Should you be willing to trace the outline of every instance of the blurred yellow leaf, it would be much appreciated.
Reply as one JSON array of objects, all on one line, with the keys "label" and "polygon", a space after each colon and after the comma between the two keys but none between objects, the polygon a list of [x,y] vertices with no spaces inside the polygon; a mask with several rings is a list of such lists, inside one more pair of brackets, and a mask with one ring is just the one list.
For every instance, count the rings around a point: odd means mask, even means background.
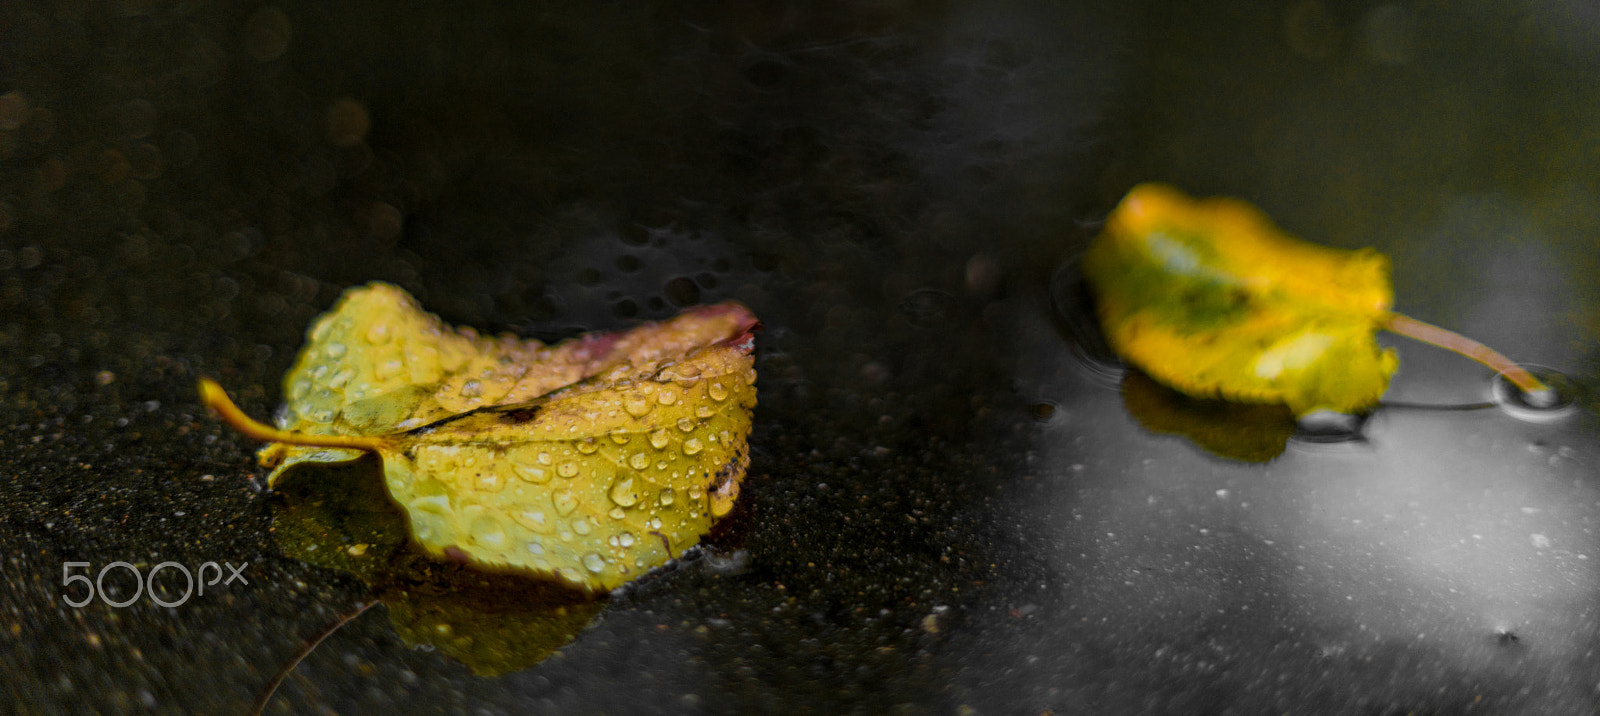
[{"label": "blurred yellow leaf", "polygon": [[1284,404],[1298,417],[1322,410],[1354,414],[1376,406],[1399,362],[1394,351],[1381,349],[1373,337],[1376,330],[1385,329],[1456,351],[1503,373],[1539,403],[1555,399],[1548,387],[1501,355],[1469,339],[1390,311],[1392,296],[1387,258],[1371,249],[1342,250],[1306,243],[1286,234],[1251,204],[1228,198],[1193,199],[1164,184],[1134,186],[1115,209],[1084,257],[1083,272],[1094,293],[1106,339],[1117,353],[1160,382],[1195,397]]},{"label": "blurred yellow leaf", "polygon": [[1192,395],[1252,402],[1285,403],[1297,416],[1324,409],[1348,414],[1376,405],[1398,363],[1393,350],[1381,350],[1372,336],[1387,317],[1392,298],[1386,257],[1371,250],[1345,251],[1303,243],[1283,233],[1253,206],[1231,199],[1194,200],[1169,187],[1145,183],[1128,192],[1085,257],[1084,272],[1096,296],[1102,324],[1113,349],[1159,381]]},{"label": "blurred yellow leaf", "polygon": [[347,291],[336,308],[315,322],[298,360],[284,380],[288,402],[274,429],[248,424],[213,382],[201,385],[207,401],[243,432],[273,442],[260,452],[272,485],[285,470],[304,462],[348,462],[370,451],[380,455],[389,495],[407,512],[412,535],[429,554],[483,566],[511,568],[559,578],[578,588],[607,591],[684,552],[732,508],[748,463],[746,444],[755,397],[751,331],[757,322],[745,307],[731,303],[691,310],[669,321],[612,334],[591,334],[553,346],[448,327],[397,287],[377,283]]}]

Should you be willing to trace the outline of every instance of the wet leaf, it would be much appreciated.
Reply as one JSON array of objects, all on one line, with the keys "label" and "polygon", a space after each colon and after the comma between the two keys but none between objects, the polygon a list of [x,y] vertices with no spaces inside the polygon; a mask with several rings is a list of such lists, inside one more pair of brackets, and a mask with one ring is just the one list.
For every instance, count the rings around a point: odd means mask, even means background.
[{"label": "wet leaf", "polygon": [[1387,258],[1371,250],[1347,251],[1307,244],[1285,234],[1253,206],[1232,199],[1193,200],[1168,187],[1146,183],[1131,190],[1114,212],[1084,258],[1084,272],[1095,294],[1106,337],[1117,352],[1156,379],[1190,395],[1285,404],[1298,416],[1324,409],[1348,414],[1372,407],[1380,399],[1398,362],[1394,351],[1380,349],[1373,336],[1387,318],[1392,300]]},{"label": "wet leaf", "polygon": [[1355,414],[1375,407],[1399,363],[1395,351],[1380,349],[1373,335],[1380,328],[1455,352],[1491,368],[1514,384],[1527,404],[1544,409],[1560,401],[1559,392],[1501,354],[1469,338],[1388,310],[1392,302],[1388,258],[1370,249],[1350,251],[1314,245],[1287,235],[1251,204],[1228,198],[1193,199],[1164,184],[1134,186],[1115,210],[1083,258],[1083,273],[1095,296],[1104,333],[1114,351],[1162,383],[1195,397],[1286,405],[1299,419],[1315,413]]},{"label": "wet leaf", "polygon": [[[372,451],[381,457],[388,493],[406,512],[412,537],[432,556],[556,577],[584,589],[609,590],[682,553],[733,507],[748,463],[746,444],[755,397],[751,331],[757,323],[747,309],[732,303],[692,310],[665,322],[614,334],[593,334],[552,346],[449,327],[393,285],[374,284],[347,291],[336,308],[313,323],[308,344],[284,381],[289,401],[276,430],[242,425],[242,414],[229,421],[254,436],[275,441],[260,452],[263,464],[274,468],[269,485],[298,463],[342,463]],[[208,402],[228,417],[220,387],[202,386]]]}]

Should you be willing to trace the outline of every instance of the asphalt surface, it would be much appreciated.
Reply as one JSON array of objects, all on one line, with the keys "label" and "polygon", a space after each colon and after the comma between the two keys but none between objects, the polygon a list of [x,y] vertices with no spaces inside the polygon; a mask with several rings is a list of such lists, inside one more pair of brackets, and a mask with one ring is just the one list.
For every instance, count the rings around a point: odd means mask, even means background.
[{"label": "asphalt surface", "polygon": [[[1600,536],[1596,389],[1600,388],[1599,107],[1600,18],[1575,5],[1254,3],[1152,4],[535,3],[491,10],[378,3],[201,5],[132,1],[104,5],[22,2],[0,5],[0,671],[0,710],[19,713],[242,713],[314,636],[328,634],[285,678],[267,713],[1592,713],[1600,704]],[[738,508],[699,555],[595,604],[407,561],[403,578],[364,567],[405,542],[355,469],[307,475],[290,489],[266,492],[251,443],[207,417],[193,386],[200,375],[219,379],[251,415],[271,416],[306,328],[346,287],[380,279],[401,286],[450,323],[548,340],[670,316],[685,306],[739,299],[762,319],[752,462]],[[1333,246],[1373,246],[1393,257],[1398,309],[1568,375],[1580,393],[1573,415],[1538,423],[1496,407],[1451,411],[1406,407],[1479,404],[1490,392],[1487,372],[1461,358],[1399,340],[1403,368],[1358,442],[1294,440],[1270,463],[1240,462],[1140,426],[1059,278],[1127,187],[1151,178],[1254,201],[1291,231]],[[136,594],[132,577],[170,562],[217,582],[182,602],[177,566]],[[472,638],[429,642],[447,624]]]}]

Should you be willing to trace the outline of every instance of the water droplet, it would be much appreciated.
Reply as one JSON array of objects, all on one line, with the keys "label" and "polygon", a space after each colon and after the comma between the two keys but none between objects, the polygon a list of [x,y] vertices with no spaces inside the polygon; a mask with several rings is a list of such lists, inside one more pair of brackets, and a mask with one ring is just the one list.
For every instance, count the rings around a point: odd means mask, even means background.
[{"label": "water droplet", "polygon": [[556,571],[562,577],[568,581],[578,585],[584,585],[583,576],[576,570],[570,567],[563,567]]},{"label": "water droplet", "polygon": [[725,386],[719,382],[712,382],[708,387],[708,394],[713,400],[722,401],[728,397],[729,392]]},{"label": "water droplet", "polygon": [[580,441],[576,444],[577,448],[581,453],[588,454],[592,454],[596,452],[597,448],[592,438],[587,438],[584,440]]},{"label": "water droplet", "polygon": [[713,408],[709,405],[702,404],[697,406],[695,410],[696,416],[702,418],[709,418],[713,416],[714,412]]},{"label": "water droplet", "polygon": [[629,465],[636,470],[645,470],[649,465],[649,458],[644,452],[636,453],[630,458]]},{"label": "water droplet", "polygon": [[669,439],[669,434],[665,428],[654,430],[649,436],[650,445],[657,449],[663,449],[668,445]]},{"label": "water droplet", "polygon": [[550,479],[548,473],[545,469],[520,462],[512,462],[513,471],[523,480],[536,484],[541,484],[546,482]]},{"label": "water droplet", "polygon": [[423,512],[447,517],[452,514],[448,496],[443,494],[435,494],[416,498],[410,504],[410,508],[416,512]]},{"label": "water droplet", "polygon": [[540,533],[549,533],[551,526],[542,510],[523,510],[512,513],[513,520],[532,531]]},{"label": "water droplet", "polygon": [[541,451],[537,454],[536,459],[539,464],[548,466],[552,464],[552,459],[549,453],[544,451]]},{"label": "water droplet", "polygon": [[476,486],[478,490],[488,492],[499,492],[504,486],[504,478],[500,472],[491,469],[489,471],[477,474]]},{"label": "water droplet", "polygon": [[619,431],[610,432],[610,437],[613,442],[618,445],[623,445],[629,443],[630,437],[627,433]]},{"label": "water droplet", "polygon": [[500,549],[504,547],[506,542],[506,535],[503,525],[494,517],[487,515],[483,515],[474,520],[469,530],[472,537],[478,544],[493,549]]},{"label": "water droplet", "polygon": [[544,554],[544,546],[538,540],[534,540],[527,543],[526,547],[529,552],[533,554]]},{"label": "water droplet", "polygon": [[731,477],[727,477],[710,495],[710,511],[712,516],[718,518],[724,516],[730,512],[739,494],[739,483]]},{"label": "water droplet", "polygon": [[328,387],[335,389],[342,389],[355,374],[352,369],[346,368],[335,373],[328,381]]},{"label": "water droplet", "polygon": [[631,547],[635,542],[635,536],[630,532],[626,532],[626,531],[617,536],[621,547]]},{"label": "water droplet", "polygon": [[697,438],[690,438],[684,442],[682,449],[685,454],[692,456],[700,452],[703,448],[702,442]]},{"label": "water droplet", "polygon": [[662,526],[662,522],[659,516],[652,516],[647,525],[654,530],[659,530]]},{"label": "water droplet", "polygon": [[474,379],[470,379],[464,382],[460,390],[460,397],[469,399],[481,396],[483,392],[481,381]]},{"label": "water droplet", "polygon": [[677,421],[676,425],[679,430],[685,432],[690,432],[694,430],[695,426],[694,422],[686,418],[681,418]]},{"label": "water droplet", "polygon": [[619,520],[625,519],[627,515],[626,511],[620,507],[614,507],[608,513],[611,518]]},{"label": "water droplet", "polygon": [[414,471],[403,471],[406,473],[414,473],[411,475],[414,480],[415,473],[419,472],[425,475],[438,474],[443,463],[433,450],[420,449],[415,452],[415,457],[414,464],[417,469]]},{"label": "water droplet", "polygon": [[617,504],[623,507],[633,506],[638,500],[638,495],[634,490],[634,478],[630,476],[617,480],[614,484],[610,492],[611,499]]},{"label": "water droplet", "polygon": [[387,360],[381,361],[374,367],[374,377],[380,381],[387,381],[399,375],[404,367],[402,360],[398,357],[394,357]]},{"label": "water droplet", "polygon": [[318,388],[305,397],[300,407],[303,415],[315,422],[333,422],[334,417],[339,417],[339,393],[335,393],[327,388]]},{"label": "water droplet", "polygon": [[672,388],[663,388],[660,393],[656,396],[657,402],[663,405],[671,405],[677,402],[679,396],[676,390]]},{"label": "water droplet", "polygon": [[667,461],[663,460],[662,461],[658,461],[655,467],[657,471],[664,471],[668,468],[669,464]]},{"label": "water droplet", "polygon": [[591,552],[584,555],[582,559],[585,566],[588,570],[594,573],[599,573],[603,570],[605,566],[603,558],[597,553]]},{"label": "water droplet", "polygon": [[577,505],[577,501],[571,490],[560,490],[552,494],[552,503],[559,515],[564,517],[572,513]]},{"label": "water droplet", "polygon": [[578,472],[578,464],[574,461],[566,461],[556,468],[557,474],[564,478],[573,478]]},{"label": "water droplet", "polygon": [[581,536],[587,536],[591,531],[591,524],[587,518],[580,518],[572,521],[571,525],[572,531]]},{"label": "water droplet", "polygon": [[663,488],[659,494],[659,502],[661,506],[666,507],[671,506],[675,499],[675,491],[670,488]]},{"label": "water droplet", "polygon": [[639,394],[630,394],[624,398],[623,402],[625,410],[631,415],[635,417],[642,417],[648,414],[652,408],[646,396]]},{"label": "water droplet", "polygon": [[343,343],[337,342],[332,342],[327,345],[325,349],[328,357],[336,359],[344,355],[347,349]]},{"label": "water droplet", "polygon": [[380,321],[371,325],[365,333],[365,339],[374,346],[381,346],[388,342],[391,336],[391,329],[387,322]]}]

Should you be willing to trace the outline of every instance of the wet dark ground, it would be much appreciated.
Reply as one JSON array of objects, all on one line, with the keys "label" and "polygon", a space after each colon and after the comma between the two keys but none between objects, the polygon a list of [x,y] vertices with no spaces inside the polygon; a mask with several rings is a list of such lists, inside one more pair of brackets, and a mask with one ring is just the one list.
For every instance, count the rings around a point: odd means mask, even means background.
[{"label": "wet dark ground", "polygon": [[[349,285],[390,280],[453,323],[550,339],[668,316],[684,306],[738,298],[763,318],[752,466],[736,518],[694,559],[610,601],[595,624],[547,662],[502,676],[482,677],[442,653],[408,646],[379,606],[331,635],[283,682],[269,713],[413,713],[1592,713],[1600,704],[1600,549],[1595,408],[1555,423],[1524,423],[1500,411],[1379,410],[1361,443],[1299,443],[1265,466],[1227,461],[1137,427],[1110,380],[1079,358],[1048,294],[1052,271],[1081,251],[1093,224],[1132,183],[1153,178],[1250,199],[1298,234],[1337,246],[1375,246],[1394,257],[1397,308],[1596,386],[1600,308],[1596,156],[1600,149],[1600,17],[1574,3],[1197,3],[1176,12],[1121,3],[855,4],[531,3],[509,8],[119,3],[0,4],[0,668],[0,696],[15,713],[240,713],[307,640],[373,596],[360,579],[289,556],[270,531],[281,499],[263,492],[251,444],[208,419],[193,389],[198,375],[219,378],[254,416],[270,415],[307,324]],[[180,605],[75,606],[83,584],[63,585],[65,562],[132,564],[246,562],[245,578]],[[1442,404],[1481,401],[1488,376],[1466,361],[1409,343],[1387,401]],[[105,582],[121,600],[133,589],[113,572]]]}]

